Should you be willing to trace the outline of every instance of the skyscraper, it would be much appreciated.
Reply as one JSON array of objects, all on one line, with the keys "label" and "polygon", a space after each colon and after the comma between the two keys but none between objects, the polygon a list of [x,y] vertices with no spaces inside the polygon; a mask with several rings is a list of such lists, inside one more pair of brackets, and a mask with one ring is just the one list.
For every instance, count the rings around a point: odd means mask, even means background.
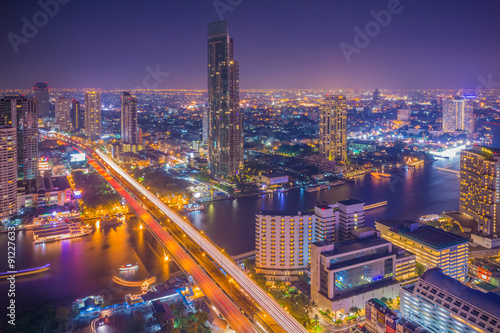
[{"label": "skyscraper", "polygon": [[380,100],[380,93],[378,89],[374,89],[376,90],[373,93],[373,97],[372,99],[374,103],[378,103]]},{"label": "skyscraper", "polygon": [[319,132],[320,136],[320,154],[323,158],[340,162],[345,162],[347,155],[347,106],[346,99],[342,96],[327,95],[320,110]]},{"label": "skyscraper", "polygon": [[453,132],[457,130],[461,130],[470,133],[474,133],[474,125],[473,106],[472,101],[464,99],[457,97],[452,100],[443,100],[443,114],[442,118],[443,124],[443,132]]},{"label": "skyscraper", "polygon": [[41,118],[50,116],[49,115],[49,109],[50,91],[47,82],[36,82],[34,88],[33,86],[34,97],[37,99],[38,103],[38,116]]},{"label": "skyscraper", "polygon": [[72,100],[70,98],[66,98],[62,96],[55,99],[55,121],[60,127],[60,131],[70,131],[72,126],[71,119],[71,109],[72,103],[71,105]]},{"label": "skyscraper", "polygon": [[233,60],[233,39],[229,36],[226,21],[218,21],[208,25],[208,102],[209,112],[208,117],[209,127],[208,131],[209,165],[211,174],[215,176],[233,176],[242,168],[244,163],[243,154],[243,128],[242,115],[239,110],[239,63]]},{"label": "skyscraper", "polygon": [[72,131],[77,132],[79,132],[80,129],[84,128],[84,113],[81,109],[81,107],[80,102],[74,99],[73,98],[71,109],[71,121]]},{"label": "skyscraper", "polygon": [[202,115],[202,139],[203,143],[207,143],[208,142],[209,134],[209,119],[208,108],[207,106],[203,106],[201,109]]},{"label": "skyscraper", "polygon": [[0,221],[12,216],[16,213],[17,205],[17,148],[16,121],[17,115],[16,106],[12,104],[12,100],[8,99],[1,99],[0,102]]},{"label": "skyscraper", "polygon": [[101,94],[95,91],[85,92],[85,132],[92,140],[99,139],[101,135]]},{"label": "skyscraper", "polygon": [[121,138],[123,142],[127,144],[136,145],[139,143],[137,129],[137,98],[133,95],[128,92],[123,92],[122,96],[121,111]]},{"label": "skyscraper", "polygon": [[491,235],[500,233],[500,149],[479,146],[475,145],[472,149],[465,149],[461,151],[460,172],[460,202],[459,206],[460,212],[472,217],[478,224],[478,230],[484,234]]},{"label": "skyscraper", "polygon": [[[2,120],[2,123],[11,122],[16,130],[17,162],[17,180],[25,180],[34,179],[38,174],[38,129],[37,100],[34,98],[27,98],[23,96],[8,96],[0,100],[2,107],[2,117],[9,117],[11,120]],[[10,116],[7,110],[10,108],[11,112]]]}]

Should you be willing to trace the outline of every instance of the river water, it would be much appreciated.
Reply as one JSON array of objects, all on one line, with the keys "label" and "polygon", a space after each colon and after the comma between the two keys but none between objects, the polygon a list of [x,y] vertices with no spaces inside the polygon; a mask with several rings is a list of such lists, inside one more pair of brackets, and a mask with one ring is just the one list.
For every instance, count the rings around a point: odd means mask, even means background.
[{"label": "river water", "polygon": [[[459,170],[459,157],[455,156],[448,160],[441,160],[412,170],[404,171],[391,179],[387,178],[377,179],[369,175],[357,179],[354,183],[350,183],[317,192],[307,192],[298,188],[283,194],[244,197],[238,199],[206,203],[203,211],[190,213],[190,218],[195,226],[202,230],[231,255],[254,250],[254,217],[261,210],[307,210],[313,208],[316,203],[325,201],[330,203],[348,198],[355,198],[370,204],[387,200],[389,205],[366,212],[367,226],[373,226],[375,220],[385,218],[417,219],[421,215],[458,210],[459,180],[457,174],[437,170],[435,166]],[[126,220],[126,225],[98,231],[87,237],[42,245],[34,245],[31,231],[19,231],[16,236],[16,269],[36,267],[49,263],[53,265],[48,272],[30,277],[19,277],[16,283],[16,296],[17,312],[49,302],[70,305],[73,300],[87,296],[104,293],[115,302],[123,302],[125,293],[136,293],[138,289],[121,288],[112,282],[113,275],[119,275],[118,267],[130,263],[138,263],[140,267],[134,276],[126,277],[132,280],[143,280],[153,275],[163,282],[176,268],[174,263],[165,262],[162,248],[145,229],[140,229],[137,219]],[[7,272],[7,234],[0,234],[0,272]],[[7,282],[0,282],[0,307],[7,306]]]}]

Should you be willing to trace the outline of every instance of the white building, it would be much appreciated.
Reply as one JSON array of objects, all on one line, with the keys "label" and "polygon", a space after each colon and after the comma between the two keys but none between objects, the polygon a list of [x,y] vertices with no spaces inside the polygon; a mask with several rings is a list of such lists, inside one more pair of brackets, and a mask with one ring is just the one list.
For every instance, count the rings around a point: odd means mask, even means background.
[{"label": "white building", "polygon": [[443,100],[443,114],[442,118],[443,122],[443,132],[454,132],[457,130],[465,131],[469,133],[474,133],[474,127],[473,102],[469,100],[459,99],[455,99],[451,100]]}]

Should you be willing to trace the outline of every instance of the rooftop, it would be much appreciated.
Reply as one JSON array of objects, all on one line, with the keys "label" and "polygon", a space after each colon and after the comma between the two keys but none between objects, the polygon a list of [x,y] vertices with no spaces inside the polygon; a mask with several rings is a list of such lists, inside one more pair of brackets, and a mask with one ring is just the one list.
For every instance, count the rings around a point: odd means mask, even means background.
[{"label": "rooftop", "polygon": [[363,204],[363,202],[356,199],[346,199],[348,200],[344,200],[338,201],[338,203],[343,205],[346,206],[359,204]]},{"label": "rooftop", "polygon": [[486,293],[476,290],[474,290],[464,285],[458,281],[446,275],[438,268],[434,268],[427,271],[419,278],[447,292],[496,317],[500,319],[500,296],[490,292]]},{"label": "rooftop", "polygon": [[276,211],[266,210],[261,210],[257,215],[279,216],[284,216],[282,217],[289,216],[302,216],[315,214],[313,210],[297,211]]},{"label": "rooftop", "polygon": [[[361,251],[367,248],[378,246],[386,244],[390,244],[390,242],[382,238],[378,237],[374,237],[370,238],[357,239],[357,238],[342,242],[336,243],[334,245],[334,250],[322,252],[321,255],[328,257],[336,256],[340,254],[352,252]],[[321,247],[332,244],[331,242],[327,241],[319,241],[312,244],[318,247]],[[358,261],[361,258],[357,258]]]}]

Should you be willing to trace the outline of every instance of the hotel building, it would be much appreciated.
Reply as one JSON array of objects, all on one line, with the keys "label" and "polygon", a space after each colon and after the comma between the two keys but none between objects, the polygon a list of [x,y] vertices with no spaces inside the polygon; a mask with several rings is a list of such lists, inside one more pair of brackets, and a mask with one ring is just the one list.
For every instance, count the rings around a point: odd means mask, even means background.
[{"label": "hotel building", "polygon": [[320,156],[325,159],[332,161],[345,162],[347,155],[347,103],[344,96],[339,96],[327,95],[320,109],[319,130],[319,146]]},{"label": "hotel building", "polygon": [[469,288],[458,281],[446,275],[438,268],[433,268],[423,274],[415,285],[401,288],[401,311],[404,317],[423,326],[431,332],[450,333],[478,332],[482,333],[491,332],[500,332],[500,296],[491,292],[485,293]]},{"label": "hotel building", "polygon": [[338,243],[323,241],[313,243],[311,249],[311,296],[321,309],[334,311],[338,317],[339,313],[346,315],[352,307],[364,308],[366,301],[373,298],[396,298],[399,293],[399,282],[395,279],[397,254],[391,243],[380,237],[378,232],[371,228],[361,228],[353,232],[354,239]]},{"label": "hotel building", "polygon": [[491,236],[500,232],[500,149],[479,146],[475,145],[472,149],[465,149],[461,151],[460,170],[460,203],[459,208],[461,213],[473,218],[478,224],[478,231]]},{"label": "hotel building", "polygon": [[469,243],[467,239],[434,227],[410,221],[382,220],[375,223],[376,229],[381,232],[382,237],[386,239],[395,245],[413,253],[416,255],[416,261],[429,269],[436,267],[443,269],[443,272],[453,278],[463,280],[467,277],[469,250]]},{"label": "hotel building", "polygon": [[98,92],[92,91],[85,93],[85,132],[87,136],[91,138],[91,140],[99,139],[101,135],[101,94]]},{"label": "hotel building", "polygon": [[72,103],[72,99],[61,96],[55,99],[55,120],[56,124],[58,124],[61,131],[69,131],[72,129],[71,114]]}]

